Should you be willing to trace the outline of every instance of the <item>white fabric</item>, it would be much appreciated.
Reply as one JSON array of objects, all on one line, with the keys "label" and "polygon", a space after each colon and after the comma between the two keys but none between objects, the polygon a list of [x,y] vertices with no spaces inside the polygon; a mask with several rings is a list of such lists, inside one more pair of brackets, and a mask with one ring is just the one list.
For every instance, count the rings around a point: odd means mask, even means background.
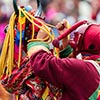
[{"label": "white fabric", "polygon": [[100,67],[98,63],[92,60],[84,60],[84,61],[92,63],[98,72],[100,76]]}]

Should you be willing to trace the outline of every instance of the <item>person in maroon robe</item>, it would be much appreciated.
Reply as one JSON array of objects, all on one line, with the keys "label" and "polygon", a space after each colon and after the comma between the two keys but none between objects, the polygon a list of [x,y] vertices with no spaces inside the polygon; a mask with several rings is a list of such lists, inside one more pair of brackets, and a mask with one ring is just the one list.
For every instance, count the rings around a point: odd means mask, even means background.
[{"label": "person in maroon robe", "polygon": [[[80,57],[78,56],[81,55],[80,58],[81,59],[78,59],[74,57],[68,58],[69,57],[63,58],[58,58],[53,55],[50,51],[48,46],[49,45],[44,42],[37,41],[28,43],[27,47],[28,49],[28,55],[30,59],[31,68],[35,74],[44,80],[45,80],[62,89],[62,96],[61,100],[100,100],[100,84],[99,86],[100,80],[100,67],[99,63],[100,59],[100,25],[94,24],[89,24],[85,23],[87,24],[82,25],[75,30],[75,35],[73,39],[73,42],[69,42],[72,46],[74,50],[73,52],[74,56]],[[65,54],[67,53],[66,48],[63,53]],[[60,27],[62,27],[62,25],[64,24],[60,23]],[[72,45],[74,42],[74,46]]]}]

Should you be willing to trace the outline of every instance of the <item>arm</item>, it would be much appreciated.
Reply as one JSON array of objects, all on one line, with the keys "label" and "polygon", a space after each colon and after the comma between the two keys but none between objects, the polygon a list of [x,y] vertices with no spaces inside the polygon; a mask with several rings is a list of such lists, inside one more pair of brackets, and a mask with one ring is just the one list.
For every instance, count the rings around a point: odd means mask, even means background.
[{"label": "arm", "polygon": [[[68,25],[69,24],[66,19],[63,19],[63,20],[59,22],[56,26],[57,29],[60,36],[62,34],[69,28]],[[61,49],[63,49],[67,47],[68,43],[68,36],[62,39],[62,44]]]},{"label": "arm", "polygon": [[[83,60],[79,60],[72,58],[66,58],[62,59],[54,57],[52,54],[47,52],[48,51],[43,50],[44,48],[45,47],[41,48],[38,46],[37,45],[38,50],[36,53],[36,51],[34,52],[35,47],[32,47],[34,48],[29,50],[32,50],[31,55],[30,61],[32,68],[36,75],[37,75],[47,81],[59,87],[61,87],[69,85],[73,83],[73,81],[79,80],[78,79],[77,77],[81,77],[81,75],[86,76],[87,74],[85,73],[88,73],[87,69],[86,69],[88,65],[87,63],[82,61]],[[84,79],[80,78],[81,80],[82,82],[83,80]],[[32,53],[33,52],[35,53]]]},{"label": "arm", "polygon": [[[59,51],[60,58],[63,58],[70,57],[74,54],[73,53],[72,54],[73,50],[69,44],[68,45],[69,39],[70,37],[67,36],[63,38],[62,41],[62,45],[60,47],[60,53]],[[64,19],[56,25],[56,27],[58,30],[59,35],[62,35],[70,26],[66,19]]]}]

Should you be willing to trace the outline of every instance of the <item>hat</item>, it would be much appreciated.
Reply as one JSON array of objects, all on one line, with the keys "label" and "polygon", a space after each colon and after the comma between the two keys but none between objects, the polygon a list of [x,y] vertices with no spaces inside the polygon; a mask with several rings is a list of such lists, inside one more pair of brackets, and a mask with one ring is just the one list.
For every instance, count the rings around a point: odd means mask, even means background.
[{"label": "hat", "polygon": [[84,43],[80,45],[82,45],[82,50],[88,52],[92,53],[93,54],[99,54],[100,52],[100,25],[92,24],[90,25],[89,25],[84,34],[82,42]]}]

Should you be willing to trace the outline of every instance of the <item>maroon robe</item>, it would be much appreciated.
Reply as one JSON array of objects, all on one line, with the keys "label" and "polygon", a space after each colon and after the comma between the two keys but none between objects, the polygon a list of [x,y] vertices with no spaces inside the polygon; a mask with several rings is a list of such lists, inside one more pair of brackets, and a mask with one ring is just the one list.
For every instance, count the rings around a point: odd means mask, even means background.
[{"label": "maroon robe", "polygon": [[63,89],[62,98],[61,100],[88,100],[88,99],[93,93],[98,88],[100,80],[100,76],[97,70],[92,63],[83,61],[84,60],[80,60],[73,58],[64,58],[62,59],[54,57],[53,55],[42,50],[41,50],[36,53],[35,53],[31,56],[30,61],[32,68],[36,75],[37,75],[47,81]]}]

